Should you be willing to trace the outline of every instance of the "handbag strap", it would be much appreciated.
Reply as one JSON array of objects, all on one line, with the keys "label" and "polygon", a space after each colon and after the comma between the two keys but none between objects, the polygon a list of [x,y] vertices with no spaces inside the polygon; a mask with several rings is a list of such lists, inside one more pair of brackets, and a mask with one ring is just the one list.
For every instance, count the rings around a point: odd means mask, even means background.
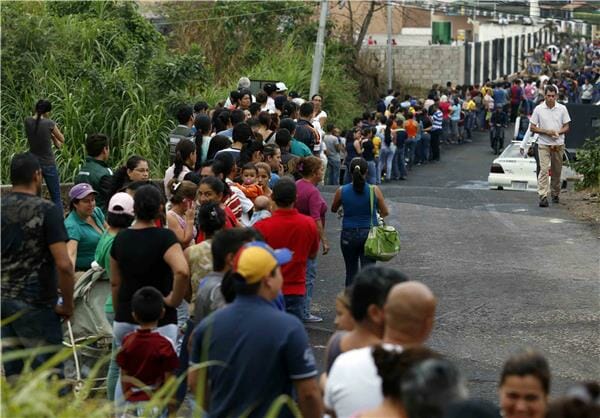
[{"label": "handbag strap", "polygon": [[373,227],[373,219],[374,201],[374,195],[373,186],[369,186],[370,200],[370,226]]}]

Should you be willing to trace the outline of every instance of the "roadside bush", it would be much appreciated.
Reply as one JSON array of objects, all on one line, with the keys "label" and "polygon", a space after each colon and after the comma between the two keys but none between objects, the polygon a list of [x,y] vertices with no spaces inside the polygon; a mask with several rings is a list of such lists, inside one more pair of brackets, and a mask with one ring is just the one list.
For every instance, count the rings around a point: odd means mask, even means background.
[{"label": "roadside bush", "polygon": [[576,159],[573,165],[576,171],[584,176],[584,177],[579,187],[584,188],[594,188],[600,186],[600,136],[593,139],[587,139],[584,143],[581,149],[577,150]]}]

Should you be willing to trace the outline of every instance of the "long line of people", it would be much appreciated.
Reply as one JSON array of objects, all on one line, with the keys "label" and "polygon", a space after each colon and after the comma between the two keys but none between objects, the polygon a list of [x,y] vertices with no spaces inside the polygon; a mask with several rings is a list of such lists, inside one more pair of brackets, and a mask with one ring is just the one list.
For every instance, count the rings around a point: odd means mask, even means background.
[{"label": "long line of people", "polygon": [[[21,307],[34,309],[40,304],[67,319],[73,312],[72,282],[95,263],[105,270],[113,288],[105,309],[113,325],[113,357],[108,378],[108,397],[121,410],[139,416],[175,414],[182,404],[208,411],[208,416],[264,416],[281,394],[294,395],[303,416],[356,416],[437,417],[471,408],[495,409],[486,405],[469,405],[459,371],[447,358],[422,347],[432,330],[436,298],[424,284],[411,280],[394,269],[376,266],[364,253],[364,243],[370,227],[389,212],[379,183],[406,178],[415,166],[440,160],[440,143],[467,143],[479,123],[476,95],[468,88],[433,89],[426,101],[391,93],[379,102],[377,112],[367,112],[345,133],[327,121],[321,94],[304,102],[280,83],[266,84],[255,100],[244,78],[225,104],[212,109],[205,103],[182,107],[177,114],[179,124],[164,141],[173,159],[160,185],[150,181],[148,161],[142,156],[132,156],[114,174],[108,166],[111,145],[106,135],[96,134],[86,138],[87,157],[69,193],[70,213],[59,226],[60,210],[36,196],[48,171],[35,154],[16,154],[10,169],[14,192],[2,200],[2,318]],[[310,304],[317,282],[317,261],[331,250],[325,226],[326,212],[342,209],[343,215],[340,241],[346,268],[345,294],[340,296],[340,319],[349,332],[334,335],[327,347],[327,373],[318,379],[316,362],[303,324],[323,320]],[[538,355],[528,355],[503,373],[500,386],[504,416],[519,416],[524,407],[535,418],[545,416],[550,372]],[[20,321],[2,326],[2,340],[29,332],[26,346],[55,342],[58,323],[30,315],[32,326]],[[188,375],[166,410],[146,411],[145,405],[171,375]],[[318,184],[338,185],[343,182],[330,205],[322,198]],[[46,141],[61,142],[55,123],[42,124]],[[62,303],[58,305],[55,275],[46,272],[59,266]],[[21,373],[22,365],[7,361],[6,375]],[[43,261],[23,268],[23,262],[39,252]],[[41,218],[40,222],[29,223],[32,214]],[[587,400],[598,399],[590,388]],[[371,192],[375,196],[373,208],[368,204]],[[541,377],[532,385],[527,376]],[[289,416],[285,407],[278,416]],[[36,130],[31,138],[41,140]]]}]

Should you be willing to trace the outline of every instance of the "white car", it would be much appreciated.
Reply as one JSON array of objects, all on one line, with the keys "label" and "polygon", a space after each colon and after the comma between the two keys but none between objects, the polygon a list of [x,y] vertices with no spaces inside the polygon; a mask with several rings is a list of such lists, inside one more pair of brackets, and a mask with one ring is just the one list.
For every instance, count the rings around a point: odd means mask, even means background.
[{"label": "white car", "polygon": [[[490,168],[488,179],[489,189],[508,190],[537,191],[536,161],[534,157],[525,157],[520,154],[520,142],[511,142],[505,149],[493,162]],[[578,174],[570,167],[570,156],[566,151],[563,156],[563,165],[561,175],[561,186],[565,189],[567,178],[578,177]]]}]

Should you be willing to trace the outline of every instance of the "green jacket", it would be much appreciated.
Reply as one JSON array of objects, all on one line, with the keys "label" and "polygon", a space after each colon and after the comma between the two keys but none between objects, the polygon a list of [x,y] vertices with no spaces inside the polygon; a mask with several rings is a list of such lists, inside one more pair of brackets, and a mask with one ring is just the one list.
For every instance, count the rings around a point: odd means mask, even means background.
[{"label": "green jacket", "polygon": [[107,166],[106,162],[87,156],[86,161],[74,179],[74,184],[83,183],[89,183],[98,193],[96,197],[96,205],[101,208],[103,212],[106,212],[112,186],[113,176],[112,170]]}]

